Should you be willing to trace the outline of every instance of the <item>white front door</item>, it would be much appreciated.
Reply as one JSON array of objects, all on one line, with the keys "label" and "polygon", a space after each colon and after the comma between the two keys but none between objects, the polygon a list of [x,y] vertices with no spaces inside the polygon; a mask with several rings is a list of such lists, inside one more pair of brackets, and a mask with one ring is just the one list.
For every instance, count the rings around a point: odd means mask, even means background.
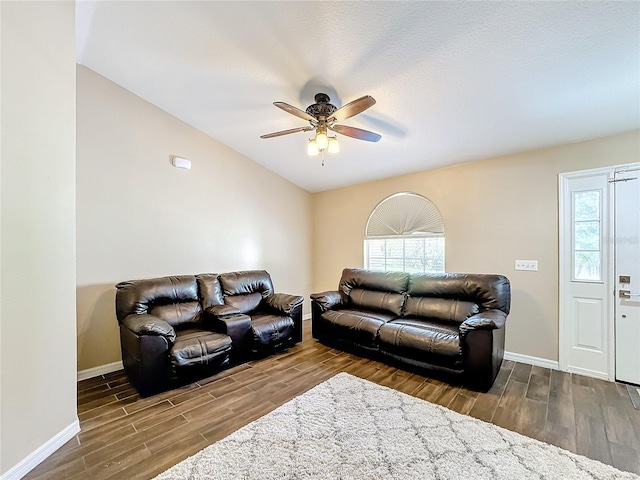
[{"label": "white front door", "polygon": [[609,380],[612,374],[610,319],[612,291],[610,287],[610,243],[606,240],[610,237],[609,206],[609,183],[610,173],[606,171],[589,171],[561,175],[560,193],[561,211],[560,223],[561,271],[560,285],[561,297],[561,327],[560,366],[563,370]]},{"label": "white front door", "polygon": [[613,183],[615,210],[615,273],[614,277],[615,287],[615,343],[616,379],[640,385],[640,165],[615,172]]}]

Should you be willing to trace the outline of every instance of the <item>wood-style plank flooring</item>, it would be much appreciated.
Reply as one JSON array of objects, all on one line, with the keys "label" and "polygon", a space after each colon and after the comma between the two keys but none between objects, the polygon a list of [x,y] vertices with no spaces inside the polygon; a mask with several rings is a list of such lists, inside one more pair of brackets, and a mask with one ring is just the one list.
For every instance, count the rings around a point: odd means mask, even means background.
[{"label": "wood-style plank flooring", "polygon": [[349,373],[558,446],[628,471],[640,473],[640,411],[634,409],[624,385],[593,379],[506,360],[493,387],[488,393],[474,392],[323,346],[310,337],[310,322],[305,322],[305,341],[286,352],[232,368],[182,388],[143,399],[138,396],[122,371],[78,382],[78,408],[81,432],[28,475],[26,479],[148,479],[341,371]]}]

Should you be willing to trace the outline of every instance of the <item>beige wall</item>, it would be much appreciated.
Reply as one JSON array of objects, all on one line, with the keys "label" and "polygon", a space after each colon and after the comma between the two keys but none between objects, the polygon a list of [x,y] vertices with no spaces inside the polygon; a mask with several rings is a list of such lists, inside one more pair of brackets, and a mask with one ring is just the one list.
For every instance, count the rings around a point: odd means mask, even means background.
[{"label": "beige wall", "polygon": [[[84,370],[120,360],[119,336],[114,308],[115,283],[124,280],[178,274],[190,274],[260,268],[270,272],[276,291],[309,296],[311,280],[311,195],[307,192],[85,67],[77,66],[77,264],[78,370]],[[192,160],[192,170],[177,170],[169,164],[171,154]],[[305,312],[310,307],[305,300]]]},{"label": "beige wall", "polygon": [[[446,229],[446,270],[450,272],[477,272],[506,274],[512,282],[512,310],[508,320],[506,349],[511,352],[553,360],[558,358],[558,173],[635,162],[640,158],[640,132],[635,131],[610,137],[413,174],[315,194],[313,198],[314,253],[313,262],[313,291],[321,291],[336,288],[343,267],[361,267],[363,263],[363,235],[368,216],[379,201],[394,193],[408,191],[422,194],[434,202],[441,211]],[[534,259],[539,261],[539,272],[514,271],[514,259]]]},{"label": "beige wall", "polygon": [[12,470],[12,479],[29,464],[33,467],[32,455],[62,431],[73,436],[76,423],[75,235],[75,9],[73,2],[4,2],[0,3],[1,19],[1,176],[1,241],[0,346],[0,422],[0,475]]}]

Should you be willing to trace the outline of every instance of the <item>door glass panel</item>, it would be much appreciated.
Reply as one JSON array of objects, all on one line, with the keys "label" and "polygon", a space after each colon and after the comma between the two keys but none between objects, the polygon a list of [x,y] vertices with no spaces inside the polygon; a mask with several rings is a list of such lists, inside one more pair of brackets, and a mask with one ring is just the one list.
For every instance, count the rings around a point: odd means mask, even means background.
[{"label": "door glass panel", "polygon": [[574,281],[602,281],[601,267],[602,261],[601,243],[602,239],[601,222],[601,190],[573,192],[573,239]]},{"label": "door glass panel", "polygon": [[576,251],[574,256],[575,260],[575,270],[574,275],[576,280],[585,280],[596,281],[601,279],[601,257],[599,251],[592,252]]},{"label": "door glass panel", "polygon": [[574,198],[574,220],[577,221],[600,220],[600,191],[584,191],[582,192],[576,192]]},{"label": "door glass panel", "polygon": [[592,250],[597,251],[600,247],[600,222],[577,222],[575,226],[575,250]]}]

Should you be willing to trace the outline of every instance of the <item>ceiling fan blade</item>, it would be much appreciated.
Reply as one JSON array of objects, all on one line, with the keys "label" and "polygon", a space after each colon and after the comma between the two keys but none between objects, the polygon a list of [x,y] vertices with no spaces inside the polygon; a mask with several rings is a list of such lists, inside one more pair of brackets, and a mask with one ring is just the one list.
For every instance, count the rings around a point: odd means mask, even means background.
[{"label": "ceiling fan blade", "polygon": [[272,133],[259,136],[261,137],[259,138],[264,138],[263,139],[276,137],[293,133],[302,132],[313,130],[314,130],[314,127],[310,126],[304,126],[306,127],[301,127],[285,130]]},{"label": "ceiling fan blade", "polygon": [[328,127],[331,130],[341,134],[358,139],[372,142],[376,142],[383,138],[379,134],[358,128],[340,125],[335,125]]},{"label": "ceiling fan blade", "polygon": [[358,114],[367,109],[376,103],[375,99],[368,95],[366,95],[351,102],[343,106],[334,112],[332,118],[336,121],[341,121],[349,118]]},{"label": "ceiling fan blade", "polygon": [[283,102],[274,102],[275,106],[282,109],[287,112],[300,118],[310,121],[316,121],[315,118],[304,111],[298,108]]}]

